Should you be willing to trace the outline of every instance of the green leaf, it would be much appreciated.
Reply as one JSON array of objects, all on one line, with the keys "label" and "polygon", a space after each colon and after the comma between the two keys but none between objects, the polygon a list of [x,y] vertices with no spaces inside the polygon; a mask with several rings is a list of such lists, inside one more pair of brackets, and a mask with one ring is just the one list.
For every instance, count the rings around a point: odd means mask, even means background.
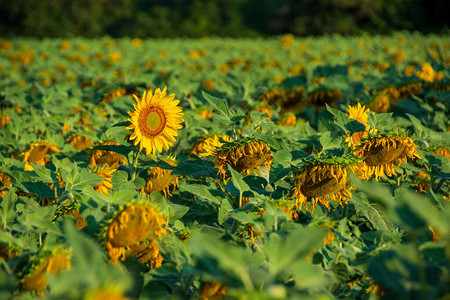
[{"label": "green leaf", "polygon": [[220,204],[221,202],[221,197],[217,197],[213,195],[212,196],[211,190],[208,186],[199,184],[185,184],[180,186],[180,191],[184,192],[188,192],[211,203],[216,204]]},{"label": "green leaf", "polygon": [[234,186],[235,187],[239,190],[240,194],[244,193],[246,191],[250,190],[250,188],[246,182],[244,180],[244,175],[236,171],[229,165],[228,164],[228,169],[231,173],[232,177],[232,182]]},{"label": "green leaf", "polygon": [[206,99],[213,109],[217,112],[219,116],[223,118],[222,120],[223,120],[229,123],[232,123],[231,117],[232,119],[233,115],[229,108],[226,100],[215,97],[209,94],[202,90],[202,94],[205,99]]},{"label": "green leaf", "polygon": [[230,200],[227,198],[223,198],[220,204],[219,208],[218,217],[218,221],[221,226],[229,217],[229,212],[233,209]]},{"label": "green leaf", "polygon": [[14,205],[17,199],[16,190],[16,188],[12,187],[8,192],[6,195],[4,195],[0,203],[0,221],[2,229],[3,230],[5,230],[8,225],[16,216],[17,215],[14,209]]}]

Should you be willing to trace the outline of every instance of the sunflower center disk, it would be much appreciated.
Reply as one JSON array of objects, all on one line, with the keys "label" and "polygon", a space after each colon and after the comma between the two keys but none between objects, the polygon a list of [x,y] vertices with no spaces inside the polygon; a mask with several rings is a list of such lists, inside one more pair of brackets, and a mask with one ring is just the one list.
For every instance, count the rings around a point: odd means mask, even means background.
[{"label": "sunflower center disk", "polygon": [[312,197],[318,197],[328,195],[336,192],[343,187],[345,183],[341,182],[338,182],[338,180],[330,175],[331,176],[319,181],[313,182],[313,179],[308,179],[301,188],[301,192],[305,195]]},{"label": "sunflower center disk", "polygon": [[162,132],[165,127],[166,123],[166,117],[163,111],[160,107],[149,107],[142,115],[143,118],[140,121],[140,128],[144,136],[149,137],[153,137],[157,135]]},{"label": "sunflower center disk", "polygon": [[398,158],[402,155],[406,148],[406,146],[405,145],[401,145],[397,148],[390,146],[389,149],[380,145],[380,146],[375,147],[370,150],[368,155],[364,160],[367,165],[372,166],[382,165],[387,164],[392,162]]}]

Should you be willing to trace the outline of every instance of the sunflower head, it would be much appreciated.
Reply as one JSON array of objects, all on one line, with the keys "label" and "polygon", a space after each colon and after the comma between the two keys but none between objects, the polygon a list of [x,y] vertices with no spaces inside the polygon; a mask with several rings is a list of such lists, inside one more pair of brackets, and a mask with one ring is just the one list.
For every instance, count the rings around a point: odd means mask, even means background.
[{"label": "sunflower head", "polygon": [[374,100],[371,102],[370,107],[369,107],[371,111],[373,111],[377,113],[387,113],[390,107],[390,102],[388,96],[385,94],[380,94],[376,96],[375,96]]},{"label": "sunflower head", "polygon": [[124,88],[117,88],[108,92],[104,95],[102,100],[101,103],[111,103],[114,99],[122,97],[126,95],[127,93],[126,89]]},{"label": "sunflower head", "polygon": [[57,148],[55,144],[50,143],[46,142],[38,142],[31,144],[29,149],[23,153],[23,159],[26,163],[25,170],[29,171],[33,171],[35,169],[29,163],[35,163],[38,165],[44,166],[52,160],[45,155],[49,154],[58,153],[62,151]]},{"label": "sunflower head", "polygon": [[352,168],[359,160],[354,157],[345,157],[341,158],[316,158],[305,160],[303,166],[298,169],[294,169],[294,185],[290,199],[296,200],[296,209],[301,210],[303,206],[308,211],[307,200],[311,199],[311,206],[313,210],[315,206],[318,202],[325,206],[330,211],[330,205],[329,200],[341,204],[342,201],[347,202],[351,195],[352,186],[348,184],[349,172]]},{"label": "sunflower head", "polygon": [[347,136],[346,141],[349,147],[353,144],[355,146],[360,145],[360,138],[362,137],[366,137],[370,128],[368,124],[368,114],[370,111],[370,109],[363,106],[359,103],[357,105],[353,106],[349,106],[348,110],[348,114],[349,118],[357,121],[365,126],[365,131],[359,132],[355,132],[350,138],[350,135]]},{"label": "sunflower head", "polygon": [[113,190],[112,182],[111,184],[112,177],[117,168],[105,165],[101,165],[103,166],[99,166],[94,169],[94,173],[98,176],[104,178],[104,180],[103,180],[95,186],[94,185],[94,190],[103,194],[108,195],[109,195],[109,190]]},{"label": "sunflower head", "polygon": [[236,171],[249,174],[252,169],[256,169],[264,165],[270,170],[270,166],[273,156],[270,152],[270,149],[264,141],[251,138],[245,138],[238,141],[224,143],[226,144],[216,150],[215,159],[215,167],[219,169],[219,173],[224,179],[226,173],[228,164]]},{"label": "sunflower head", "polygon": [[220,141],[231,142],[232,140],[228,135],[224,134],[219,135],[215,135],[209,136],[196,143],[193,148],[191,152],[198,155],[198,156],[203,157],[214,155],[215,155],[216,149],[221,147],[224,144]]},{"label": "sunflower head", "polygon": [[400,166],[406,163],[407,156],[412,159],[420,158],[420,156],[416,149],[417,145],[407,136],[393,133],[381,134],[383,133],[378,133],[371,136],[366,139],[362,140],[361,145],[355,148],[354,152],[356,156],[364,159],[360,165],[359,163],[357,174],[363,179],[370,179],[374,174],[377,181],[382,177],[396,175],[395,166]]},{"label": "sunflower head", "polygon": [[450,152],[448,147],[441,146],[443,147],[437,147],[432,150],[432,153],[435,154],[439,155],[446,158],[450,159]]},{"label": "sunflower head", "polygon": [[224,297],[226,295],[227,291],[226,286],[219,282],[214,281],[210,282],[202,282],[200,290],[200,300],[216,299],[220,299]]},{"label": "sunflower head", "polygon": [[0,114],[0,128],[6,127],[10,122],[10,116],[6,114],[2,114],[1,116]]},{"label": "sunflower head", "polygon": [[135,145],[139,145],[141,152],[145,147],[147,154],[155,154],[163,150],[167,150],[173,145],[175,138],[179,134],[177,130],[182,128],[181,124],[184,120],[182,118],[183,114],[180,106],[178,106],[179,100],[174,100],[175,96],[174,94],[167,96],[167,88],[162,89],[164,90],[156,89],[154,95],[151,90],[143,93],[142,100],[135,96],[134,97],[137,102],[133,112],[129,112],[131,125],[126,128],[133,131],[130,137],[131,140],[135,140]]},{"label": "sunflower head", "polygon": [[330,105],[335,102],[339,101],[343,99],[343,95],[341,91],[335,90],[318,89],[308,94],[306,102],[316,107],[316,111],[317,110],[325,109],[324,108],[326,104]]},{"label": "sunflower head", "polygon": [[279,126],[288,127],[295,126],[297,122],[297,118],[295,114],[286,114],[278,123]]},{"label": "sunflower head", "polygon": [[[127,162],[126,158],[118,153],[106,150],[100,150],[94,149],[91,154],[90,167],[93,168],[103,165],[111,167],[117,167],[123,164],[126,164]],[[120,143],[113,141],[108,141],[100,144],[99,146],[118,145],[116,146],[120,145]]]},{"label": "sunflower head", "polygon": [[[155,191],[160,192],[161,190],[166,198],[170,193],[170,187],[173,186],[174,188],[178,186],[178,177],[171,176],[172,170],[163,169],[156,166],[149,169],[148,172],[149,177],[146,180],[146,185],[139,191],[142,193],[144,192],[148,194]],[[175,157],[168,156],[170,157],[161,158],[161,160],[174,167],[178,164]]]},{"label": "sunflower head", "polygon": [[155,208],[149,204],[139,203],[134,204],[129,204],[125,207],[121,208],[110,220],[106,221],[104,232],[104,238],[111,261],[115,263],[119,260],[124,260],[127,256],[126,252],[136,253],[140,253],[144,251],[143,244],[147,245],[148,251],[147,255],[151,258],[147,261],[155,261],[155,267],[159,267],[162,260],[157,243],[150,240],[160,239],[162,234],[167,234],[163,227],[166,223],[165,218],[159,214]]},{"label": "sunflower head", "polygon": [[82,135],[76,135],[72,137],[69,143],[72,147],[76,149],[81,151],[91,147],[93,146],[93,142],[92,139],[89,138]]},{"label": "sunflower head", "polygon": [[125,296],[124,296],[121,290],[115,286],[106,286],[99,289],[92,290],[87,292],[83,298],[83,300],[129,300],[131,299]]},{"label": "sunflower head", "polygon": [[0,172],[0,198],[2,198],[8,191],[11,186],[11,181],[10,177],[6,174],[2,172]]},{"label": "sunflower head", "polygon": [[42,296],[44,290],[47,286],[47,274],[56,274],[62,270],[70,268],[70,251],[63,249],[55,249],[52,251],[47,253],[32,257],[25,271],[21,274],[20,287],[22,290],[39,292]]}]

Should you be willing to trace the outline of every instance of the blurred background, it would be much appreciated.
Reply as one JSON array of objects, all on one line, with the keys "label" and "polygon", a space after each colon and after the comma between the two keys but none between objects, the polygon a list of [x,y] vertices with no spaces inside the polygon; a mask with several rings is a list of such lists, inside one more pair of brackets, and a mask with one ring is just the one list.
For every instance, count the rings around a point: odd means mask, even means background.
[{"label": "blurred background", "polygon": [[335,33],[349,35],[364,32],[385,34],[398,30],[418,31],[424,33],[434,33],[449,34],[449,21],[446,1],[436,0],[270,0],[83,0],[0,0],[0,36],[6,37],[23,36],[46,37],[71,37],[75,36],[96,37],[108,35],[112,37],[130,36],[137,37],[199,37],[215,35],[219,36],[244,37],[267,36],[288,33],[299,35],[315,35]]}]

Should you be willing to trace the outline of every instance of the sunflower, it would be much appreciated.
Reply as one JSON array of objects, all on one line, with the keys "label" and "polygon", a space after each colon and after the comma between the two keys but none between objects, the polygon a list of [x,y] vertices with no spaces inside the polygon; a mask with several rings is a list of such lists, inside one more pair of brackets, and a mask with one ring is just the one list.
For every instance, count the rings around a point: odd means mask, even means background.
[{"label": "sunflower", "polygon": [[210,109],[209,108],[205,108],[199,111],[200,118],[201,117],[203,119],[208,120],[212,118],[212,113]]},{"label": "sunflower", "polygon": [[245,138],[238,141],[224,143],[226,144],[216,150],[215,159],[215,167],[219,169],[219,173],[225,180],[225,176],[227,169],[227,164],[229,164],[234,170],[248,174],[249,174],[252,169],[256,169],[264,165],[270,170],[270,166],[273,156],[270,152],[270,149],[264,141],[251,138]]},{"label": "sunflower", "polygon": [[167,233],[163,227],[166,223],[165,218],[158,213],[154,207],[148,204],[129,204],[113,216],[106,224],[104,233],[104,237],[106,245],[111,261],[115,263],[119,260],[125,260],[127,251],[135,254],[144,252],[143,243],[149,250],[145,252],[146,258],[153,268],[157,268],[162,264],[162,259],[158,245],[155,241],[160,240],[162,235]]},{"label": "sunflower", "polygon": [[308,212],[307,199],[311,200],[312,211],[318,202],[325,206],[330,211],[330,206],[329,199],[341,205],[343,200],[346,204],[351,196],[351,192],[352,186],[348,184],[349,172],[359,159],[352,157],[347,158],[317,158],[305,161],[303,167],[299,169],[294,169],[294,185],[290,199],[295,199],[297,210],[301,210],[303,206]]},{"label": "sunflower", "polygon": [[87,292],[83,298],[83,300],[129,300],[131,299],[123,295],[122,291],[115,286],[106,286],[102,288],[89,291]]},{"label": "sunflower", "polygon": [[406,158],[408,157],[412,159],[420,158],[420,156],[416,149],[417,145],[408,137],[391,133],[386,134],[379,134],[369,137],[361,142],[361,145],[354,149],[354,154],[359,157],[364,159],[362,164],[359,164],[357,172],[360,177],[367,180],[371,178],[374,174],[377,181],[382,177],[396,175],[395,166],[400,166],[406,163]]},{"label": "sunflower", "polygon": [[89,138],[82,135],[76,135],[72,137],[69,143],[72,147],[76,149],[81,151],[91,147],[93,146],[93,142],[92,139]]},{"label": "sunflower", "polygon": [[0,128],[6,127],[10,123],[10,119],[11,119],[9,115],[5,114],[1,114],[3,115],[0,115]]},{"label": "sunflower", "polygon": [[311,105],[315,106],[317,111],[324,109],[326,104],[330,105],[331,104],[335,102],[339,101],[343,99],[343,93],[337,90],[328,90],[318,89],[308,94],[307,99],[307,103],[311,104]]},{"label": "sunflower", "polygon": [[95,169],[94,173],[98,176],[104,178],[101,182],[97,184],[94,188],[97,192],[107,195],[109,195],[109,190],[113,190],[112,182],[111,184],[112,177],[116,169],[115,167],[107,166],[100,166]]},{"label": "sunflower", "polygon": [[2,172],[0,172],[0,185],[1,183],[0,190],[0,199],[6,194],[11,186],[11,181],[10,177],[6,174]]},{"label": "sunflower", "polygon": [[390,106],[390,102],[388,96],[384,94],[380,94],[376,96],[370,105],[370,110],[379,113],[385,113],[389,110]]},{"label": "sunflower", "polygon": [[429,191],[430,187],[430,179],[431,179],[429,174],[422,172],[418,172],[417,171],[415,180],[410,185],[416,187],[419,192],[423,193]]},{"label": "sunflower", "polygon": [[415,82],[411,82],[402,85],[397,88],[397,89],[399,93],[399,100],[405,100],[412,95],[416,95],[420,94],[423,90],[423,84],[421,83]]},{"label": "sunflower", "polygon": [[62,249],[56,249],[48,253],[32,257],[26,271],[22,274],[20,282],[20,289],[28,291],[35,291],[39,292],[39,295],[43,296],[43,291],[47,286],[47,274],[56,274],[65,269],[70,269],[70,252],[66,250]]},{"label": "sunflower", "polygon": [[446,158],[450,159],[450,152],[448,148],[446,147],[439,147],[435,150],[431,152],[434,154],[436,154]]},{"label": "sunflower", "polygon": [[429,63],[424,63],[426,64],[422,64],[421,69],[420,71],[416,71],[416,76],[421,79],[428,82],[433,83],[434,81],[438,81],[442,80],[443,76],[443,73],[441,72],[435,72],[435,71]]},{"label": "sunflower", "polygon": [[[90,166],[92,168],[99,166],[104,165],[112,167],[117,167],[120,165],[126,164],[127,161],[125,157],[117,153],[111,151],[105,150],[100,150],[94,149],[91,155]],[[100,146],[117,145],[119,147],[120,143],[113,141],[107,141],[109,142],[104,142],[98,145]]]},{"label": "sunflower", "polygon": [[288,114],[284,116],[278,123],[279,126],[288,127],[295,126],[297,122],[297,118],[295,114]]},{"label": "sunflower", "polygon": [[25,170],[28,171],[32,171],[35,169],[29,163],[35,163],[38,165],[44,166],[52,160],[45,156],[48,154],[58,153],[62,151],[57,148],[55,144],[44,142],[38,142],[31,144],[29,149],[23,153],[22,152],[23,157],[22,161],[26,161]]},{"label": "sunflower", "polygon": [[368,132],[370,128],[367,122],[368,122],[368,114],[370,111],[370,109],[363,106],[359,103],[355,106],[349,106],[348,109],[348,114],[349,118],[357,121],[365,126],[365,131],[358,132],[354,132],[352,136],[348,135],[347,133],[346,142],[350,148],[352,144],[353,145],[356,146],[360,145],[360,141],[361,137],[363,138],[367,137]]},{"label": "sunflower", "polygon": [[[149,177],[146,180],[146,185],[140,190],[140,194],[144,192],[148,194],[155,191],[160,192],[161,190],[166,198],[170,193],[170,186],[177,187],[178,185],[178,177],[171,176],[172,170],[163,169],[156,166],[149,169],[148,172]],[[169,157],[160,159],[173,167],[177,165],[176,159],[173,157]]]},{"label": "sunflower", "polygon": [[200,300],[220,299],[224,297],[226,295],[227,291],[226,286],[223,284],[219,282],[214,281],[212,282],[202,282],[200,290]]},{"label": "sunflower", "polygon": [[153,95],[151,91],[145,92],[141,100],[134,95],[137,105],[134,105],[135,112],[129,112],[131,125],[126,129],[134,130],[129,139],[135,140],[135,145],[139,144],[141,152],[145,147],[147,154],[155,154],[163,150],[167,150],[173,145],[175,138],[179,134],[177,130],[182,128],[181,122],[185,121],[181,118],[183,115],[181,107],[177,106],[180,100],[174,100],[175,95],[173,94],[166,96],[167,92],[166,86],[162,91],[158,88]]},{"label": "sunflower", "polygon": [[232,140],[229,136],[224,134],[220,135],[215,134],[217,135],[210,136],[196,143],[193,148],[191,152],[198,155],[198,156],[203,157],[214,155],[217,148],[219,148],[224,144],[219,140],[221,139],[226,142],[231,142]]},{"label": "sunflower", "polygon": [[102,101],[101,102],[102,104],[111,103],[114,99],[122,97],[126,95],[127,93],[126,89],[124,88],[119,87],[106,93],[103,97]]}]

